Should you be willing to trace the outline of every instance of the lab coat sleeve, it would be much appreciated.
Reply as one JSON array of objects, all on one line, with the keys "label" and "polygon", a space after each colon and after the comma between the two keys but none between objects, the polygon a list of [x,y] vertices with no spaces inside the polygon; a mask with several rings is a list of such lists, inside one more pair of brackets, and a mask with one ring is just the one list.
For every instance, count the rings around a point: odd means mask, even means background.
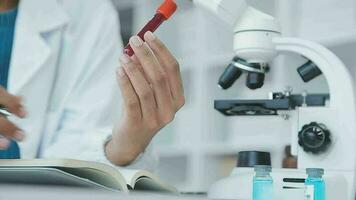
[{"label": "lab coat sleeve", "polygon": [[[122,101],[116,80],[116,69],[119,65],[118,61],[122,50],[122,44],[119,32],[119,25],[117,13],[109,1],[101,1],[93,8],[96,12],[82,12],[82,19],[72,22],[72,27],[68,27],[67,31],[72,39],[70,43],[77,42],[76,47],[85,44],[85,48],[76,50],[76,52],[64,53],[65,60],[86,59],[81,66],[68,66],[70,63],[63,64],[58,67],[72,67],[79,71],[78,75],[72,87],[68,87],[69,92],[58,114],[58,125],[54,132],[50,142],[42,147],[42,157],[53,158],[68,158],[94,161],[111,164],[107,159],[104,152],[104,144],[108,138],[112,133],[113,124],[117,123],[120,117],[121,103]],[[157,159],[150,146],[134,161],[127,168],[152,170],[156,167]]]},{"label": "lab coat sleeve", "polygon": [[[77,159],[81,159],[99,162],[110,165],[116,167],[118,166],[116,166],[107,159],[105,153],[103,149],[105,147],[106,143],[111,137],[109,133],[111,133],[111,130],[102,130],[101,134],[100,131],[94,133],[93,136],[88,138],[89,139],[88,144],[92,144],[92,147],[88,146],[88,152],[83,154],[81,153],[76,155],[81,156],[79,157],[71,157]],[[150,145],[146,148],[145,152],[141,153],[138,157],[127,166],[124,168],[135,169],[144,169],[149,171],[154,172],[157,166],[157,157],[152,147],[152,145]],[[94,147],[96,148],[91,148]]]}]

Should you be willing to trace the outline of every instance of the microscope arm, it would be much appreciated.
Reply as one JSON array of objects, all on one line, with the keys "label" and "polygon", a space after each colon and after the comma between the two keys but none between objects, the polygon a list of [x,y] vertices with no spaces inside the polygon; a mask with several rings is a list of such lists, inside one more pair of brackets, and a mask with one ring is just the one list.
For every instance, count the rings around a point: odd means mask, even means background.
[{"label": "microscope arm", "polygon": [[356,121],[356,120],[352,119],[356,110],[354,99],[355,99],[354,85],[353,80],[349,71],[342,61],[333,53],[328,49],[320,44],[305,40],[296,38],[276,37],[278,38],[274,38],[273,42],[278,53],[287,52],[295,53],[303,56],[307,58],[317,65],[324,75],[328,81],[329,89],[329,93],[333,95],[330,99],[330,108],[339,110],[345,115],[352,121]]}]

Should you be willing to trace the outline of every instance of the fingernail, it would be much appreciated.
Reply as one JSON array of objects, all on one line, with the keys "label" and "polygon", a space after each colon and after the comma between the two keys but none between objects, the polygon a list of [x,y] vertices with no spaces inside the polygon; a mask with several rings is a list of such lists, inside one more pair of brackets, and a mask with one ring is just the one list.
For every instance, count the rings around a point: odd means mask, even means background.
[{"label": "fingernail", "polygon": [[120,60],[123,65],[124,64],[128,64],[130,61],[130,59],[128,55],[124,54],[120,57]]},{"label": "fingernail", "polygon": [[149,31],[145,33],[144,37],[146,41],[153,41],[157,38],[156,37],[151,31]]},{"label": "fingernail", "polygon": [[120,77],[124,77],[125,75],[125,74],[124,70],[120,67],[117,69],[117,73]]},{"label": "fingernail", "polygon": [[132,36],[134,37],[131,37],[130,41],[131,45],[136,46],[134,47],[138,47],[142,45],[143,45],[143,41],[140,37],[136,36]]},{"label": "fingernail", "polygon": [[25,137],[24,132],[22,131],[16,131],[14,135],[14,139],[18,141],[22,141]]},{"label": "fingernail", "polygon": [[10,143],[10,141],[8,139],[4,138],[0,138],[0,149],[7,149],[9,147]]}]

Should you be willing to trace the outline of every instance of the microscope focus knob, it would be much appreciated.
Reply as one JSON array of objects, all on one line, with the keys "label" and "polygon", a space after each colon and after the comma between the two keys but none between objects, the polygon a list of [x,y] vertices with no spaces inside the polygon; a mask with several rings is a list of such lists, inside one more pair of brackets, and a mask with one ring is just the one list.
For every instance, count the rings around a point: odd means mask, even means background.
[{"label": "microscope focus knob", "polygon": [[325,125],[314,122],[311,123],[303,126],[301,131],[299,133],[298,137],[299,141],[299,145],[302,147],[305,152],[309,152],[315,154],[317,154],[325,152],[330,145],[331,143],[331,135],[329,131],[326,127]]}]

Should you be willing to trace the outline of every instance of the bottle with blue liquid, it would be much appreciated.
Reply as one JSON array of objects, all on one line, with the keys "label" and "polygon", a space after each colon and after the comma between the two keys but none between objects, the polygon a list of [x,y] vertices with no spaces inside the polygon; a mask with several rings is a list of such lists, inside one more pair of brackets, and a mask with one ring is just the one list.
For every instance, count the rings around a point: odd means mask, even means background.
[{"label": "bottle with blue liquid", "polygon": [[306,169],[308,177],[307,178],[305,181],[305,200],[325,200],[325,183],[322,177],[324,175],[324,171],[323,169],[313,168],[309,168],[307,169]]},{"label": "bottle with blue liquid", "polygon": [[254,167],[255,175],[253,179],[253,200],[273,200],[273,180],[270,174],[272,170],[271,166],[263,165],[257,165]]}]

